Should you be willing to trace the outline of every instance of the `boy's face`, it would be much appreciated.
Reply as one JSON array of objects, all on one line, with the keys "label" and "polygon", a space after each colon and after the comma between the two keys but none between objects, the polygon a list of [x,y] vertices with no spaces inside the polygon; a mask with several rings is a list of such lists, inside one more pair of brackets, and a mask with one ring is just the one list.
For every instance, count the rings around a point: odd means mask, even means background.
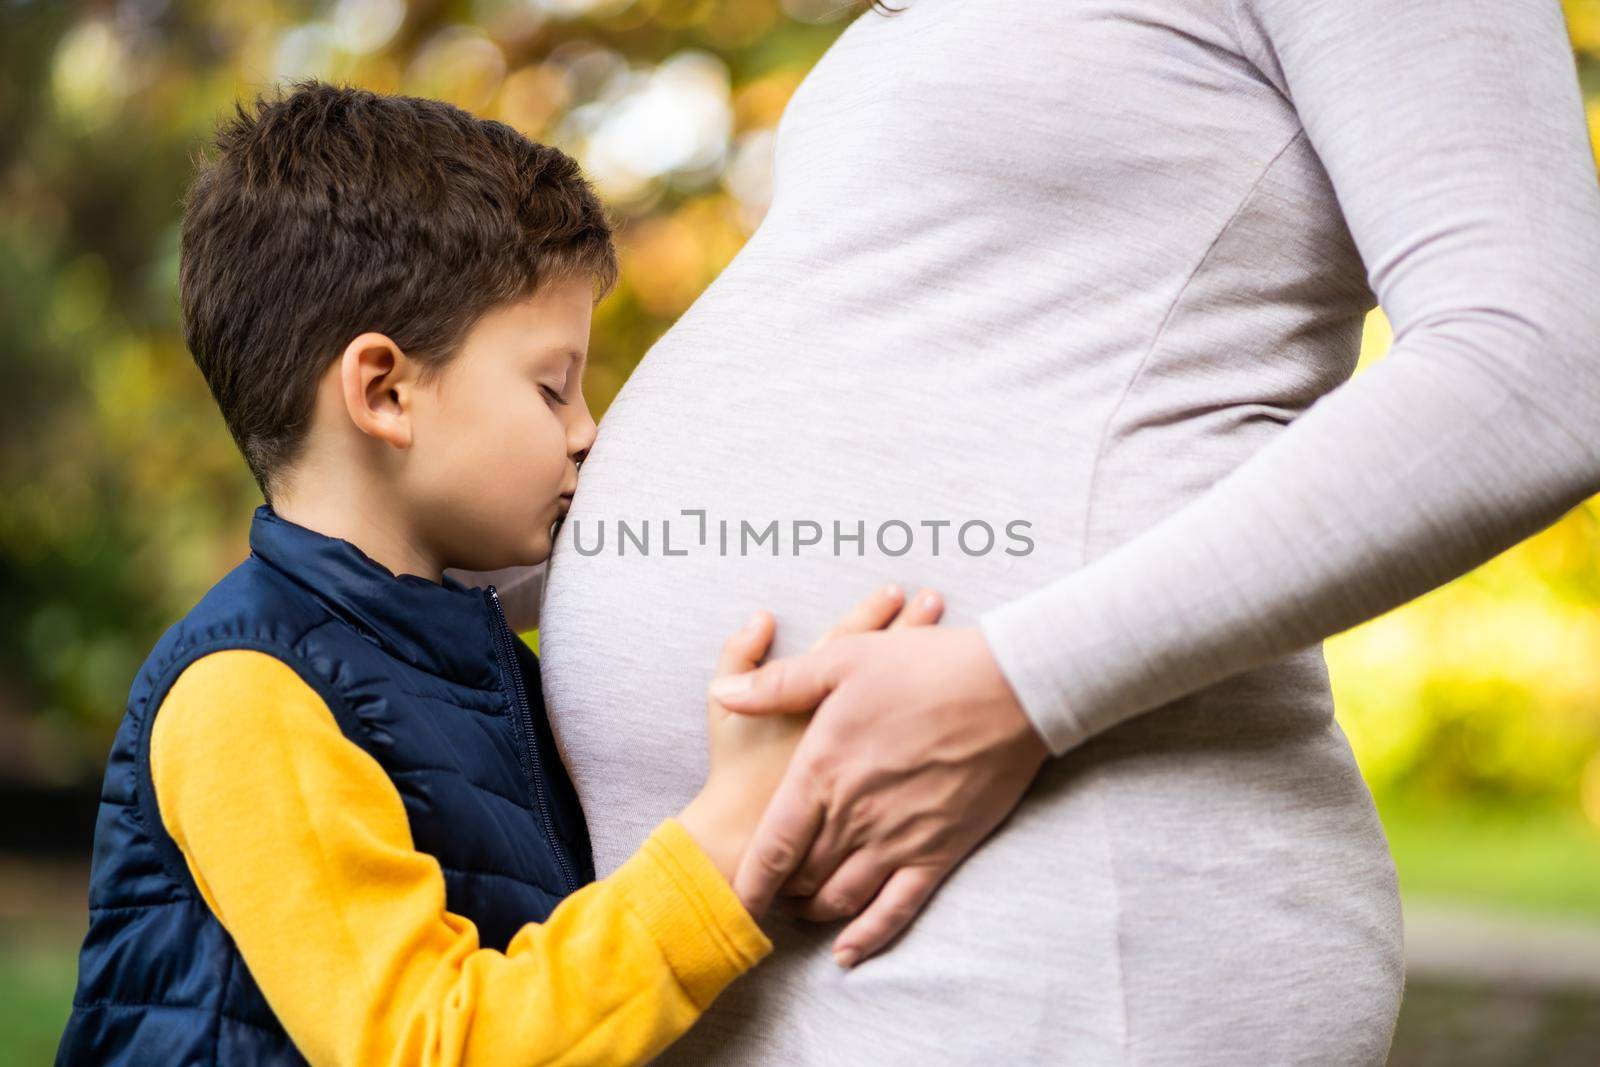
[{"label": "boy's face", "polygon": [[543,285],[533,297],[491,311],[472,327],[458,352],[436,380],[415,392],[413,439],[402,488],[415,529],[449,567],[480,571],[543,562],[551,553],[553,525],[566,513],[568,495],[577,488],[577,463],[592,445],[597,431],[583,396],[581,381],[588,347],[594,290],[585,277]]}]

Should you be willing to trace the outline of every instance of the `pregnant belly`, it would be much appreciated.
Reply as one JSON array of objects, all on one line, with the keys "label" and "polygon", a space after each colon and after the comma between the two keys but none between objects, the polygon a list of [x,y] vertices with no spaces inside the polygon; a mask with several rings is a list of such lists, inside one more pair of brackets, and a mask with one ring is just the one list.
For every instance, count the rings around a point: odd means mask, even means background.
[{"label": "pregnant belly", "polygon": [[[952,626],[1081,565],[1083,509],[1108,383],[1093,364],[1040,383],[1015,374],[976,374],[938,346],[911,356],[885,338],[861,349],[817,326],[806,349],[771,339],[735,349],[726,338],[756,335],[713,305],[689,316],[657,343],[606,415],[552,560],[541,620],[542,680],[556,735],[586,811],[599,874],[616,869],[662,819],[679,811],[705,776],[704,693],[720,643],[757,606],[777,615],[776,655],[803,650],[848,606],[882,580],[941,589]],[[1367,791],[1333,719],[1321,650],[1315,647],[1137,718],[1050,765],[1015,816],[948,880],[917,924],[888,954],[842,976],[826,952],[833,931],[773,920],[779,954],[727,991],[667,1062],[818,1063],[974,1062],[997,1048],[1074,1050],[1077,1063],[1116,1062],[1132,1013],[1167,1010],[1170,1032],[1225,1042],[1266,1010],[1305,1011],[1337,1001],[1341,1017],[1304,1032],[1327,1036],[1348,1023],[1354,1042],[1391,1024],[1399,990],[1399,923],[1392,864]],[[1190,469],[1151,467],[1123,499],[1151,501],[1138,521],[1152,521],[1204,481]],[[987,552],[978,526],[961,545],[954,533],[974,521],[995,531]],[[1250,1056],[1301,1032],[1280,1026]],[[1027,551],[1006,529],[1023,522]]]},{"label": "pregnant belly", "polygon": [[843,611],[883,581],[938,588],[946,599],[945,625],[972,624],[980,612],[1074,567],[1090,441],[1089,420],[1057,419],[1048,441],[1007,429],[1007,397],[984,394],[970,374],[923,352],[920,369],[884,342],[874,358],[840,358],[842,341],[816,329],[807,348],[774,342],[732,349],[726,340],[745,331],[703,310],[686,318],[655,345],[607,412],[553,554],[541,617],[542,680],[556,731],[588,813],[600,872],[620,864],[655,823],[690,800],[704,776],[704,693],[721,642],[757,607],[776,615],[775,656],[803,650]]}]

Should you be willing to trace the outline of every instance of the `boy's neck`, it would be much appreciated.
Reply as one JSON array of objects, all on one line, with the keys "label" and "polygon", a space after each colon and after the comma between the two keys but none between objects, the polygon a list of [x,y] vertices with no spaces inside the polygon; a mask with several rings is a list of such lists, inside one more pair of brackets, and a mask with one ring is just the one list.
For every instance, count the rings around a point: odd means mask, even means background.
[{"label": "boy's neck", "polygon": [[346,496],[334,499],[325,494],[299,494],[284,496],[280,494],[272,503],[273,511],[282,518],[323,535],[348,541],[369,557],[396,575],[413,574],[437,583],[442,583],[443,565],[399,518],[381,506],[371,507],[361,500]]}]

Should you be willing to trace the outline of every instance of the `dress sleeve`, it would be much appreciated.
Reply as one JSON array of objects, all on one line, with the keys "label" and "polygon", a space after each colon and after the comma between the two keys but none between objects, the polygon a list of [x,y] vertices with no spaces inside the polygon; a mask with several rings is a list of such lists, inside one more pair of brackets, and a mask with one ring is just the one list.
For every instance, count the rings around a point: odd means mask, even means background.
[{"label": "dress sleeve", "polygon": [[1455,578],[1547,526],[1600,489],[1600,189],[1570,42],[1557,0],[1225,0],[1245,58],[1289,99],[1325,168],[1375,293],[1395,329],[1388,358],[1319,398],[1272,441],[1190,503],[1080,569],[980,616],[980,625],[1002,671],[1051,750],[1059,754],[1117,723],[1354,626]]},{"label": "dress sleeve", "polygon": [[159,708],[152,734],[151,769],[162,821],[182,852],[205,901],[233,939],[266,999],[301,1052],[314,1064],[522,1065],[553,1062],[642,1063],[687,1029],[724,986],[770,951],[771,944],[682,824],[667,819],[619,870],[567,897],[544,922],[524,925],[503,952],[481,948],[472,922],[447,911],[444,878],[435,858],[414,848],[401,796],[376,760],[342,734],[324,700],[285,662],[259,651],[231,650],[206,655],[184,670]]}]

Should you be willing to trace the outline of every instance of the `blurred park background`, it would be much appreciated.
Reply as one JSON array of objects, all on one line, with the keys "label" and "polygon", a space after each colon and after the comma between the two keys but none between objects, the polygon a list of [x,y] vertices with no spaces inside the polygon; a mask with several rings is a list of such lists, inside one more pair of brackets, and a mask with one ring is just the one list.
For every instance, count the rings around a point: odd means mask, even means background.
[{"label": "blurred park background", "polygon": [[[47,1063],[67,1011],[81,931],[94,791],[132,676],[157,635],[242,556],[256,492],[181,343],[176,296],[179,197],[214,119],[235,100],[305,74],[447,99],[568,150],[584,163],[621,223],[622,283],[597,311],[587,390],[599,416],[644,352],[729,260],[760,221],[768,196],[772,131],[792,90],[861,6],[835,0],[266,0],[112,0],[82,4],[0,0],[0,357],[6,410],[0,421],[0,936],[0,1062]],[[1600,1063],[1600,498],[1470,575],[1327,643],[1339,713],[1382,810],[1400,873],[1415,954],[1393,1063]],[[1564,2],[1594,140],[1600,141],[1600,0]],[[1369,320],[1361,367],[1383,357],[1390,337],[1380,311]]]}]

